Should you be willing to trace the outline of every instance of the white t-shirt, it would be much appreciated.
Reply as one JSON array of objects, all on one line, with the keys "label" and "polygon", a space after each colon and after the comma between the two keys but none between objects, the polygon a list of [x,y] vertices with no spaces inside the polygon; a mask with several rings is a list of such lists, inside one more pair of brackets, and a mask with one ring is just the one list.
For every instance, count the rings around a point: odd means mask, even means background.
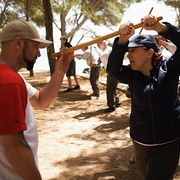
[{"label": "white t-shirt", "polygon": [[26,140],[32,151],[36,162],[37,168],[38,166],[38,160],[37,156],[38,144],[38,134],[37,130],[36,119],[31,105],[29,100],[37,91],[37,89],[36,89],[28,83],[26,81],[25,83],[27,88],[28,94],[28,101],[26,109],[26,121],[27,129],[28,130],[24,131],[24,135]]},{"label": "white t-shirt", "polygon": [[89,64],[90,66],[90,61],[92,61],[92,64],[99,64],[99,61],[98,61],[100,57],[100,55],[98,49],[94,46],[93,47],[89,47],[91,48],[86,50],[87,51],[84,51],[82,58],[82,59],[86,60],[88,66]]},{"label": "white t-shirt", "polygon": [[107,66],[108,60],[110,54],[112,50],[113,49],[109,46],[107,46],[103,51],[101,50],[100,58],[102,63],[106,70]]},{"label": "white t-shirt", "polygon": [[[37,130],[36,121],[29,99],[35,94],[37,90],[24,80],[27,88],[28,94],[28,98],[26,110],[26,121],[27,129],[28,130],[24,131],[24,136],[33,153],[36,164],[38,168],[37,150],[38,146],[38,135]],[[22,179],[14,170],[6,158],[4,152],[4,148],[3,150],[1,139],[0,140],[0,180],[22,180]]]}]

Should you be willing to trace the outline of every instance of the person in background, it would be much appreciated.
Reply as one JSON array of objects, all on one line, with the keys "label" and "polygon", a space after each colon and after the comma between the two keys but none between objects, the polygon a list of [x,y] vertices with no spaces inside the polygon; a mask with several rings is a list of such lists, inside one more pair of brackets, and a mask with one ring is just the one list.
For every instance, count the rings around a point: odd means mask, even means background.
[{"label": "person in background", "polygon": [[[69,68],[66,74],[68,82],[68,89],[63,92],[73,92],[71,91],[76,90],[80,89],[80,87],[76,73],[76,64],[75,59],[73,59],[70,64]],[[68,42],[68,39],[66,35],[62,35],[64,36],[61,36],[60,41],[61,39],[61,48],[67,47],[69,48],[73,46]],[[75,81],[75,85],[76,84],[74,88],[73,89],[72,83],[71,76],[73,76]]]},{"label": "person in background", "polygon": [[83,55],[80,57],[81,56],[77,56],[78,59],[82,59],[86,60],[87,65],[90,67],[90,78],[89,76],[91,86],[93,91],[91,95],[90,96],[92,100],[95,100],[99,98],[100,94],[99,84],[99,80],[101,64],[100,56],[99,52],[97,48],[93,46],[91,46],[90,49],[87,47],[82,48],[82,51],[84,51]]},{"label": "person in background", "polygon": [[159,49],[161,50],[161,54],[162,53],[164,57],[168,57],[167,56],[164,52],[164,48],[166,51],[167,53],[168,51],[168,56],[169,56],[173,55],[177,49],[176,45],[169,40],[160,35],[155,35],[154,37],[156,38],[159,46],[160,46]]},{"label": "person in background", "polygon": [[[121,25],[119,30],[120,36],[115,39],[112,51],[109,57],[107,69],[107,72],[119,80],[119,81],[130,85],[131,95],[130,133],[131,138],[132,138],[135,151],[136,160],[136,164],[143,178],[147,180],[172,180],[178,164],[179,158],[180,126],[180,102],[177,91],[177,87],[179,79],[180,70],[180,29],[167,22],[159,22],[156,17],[152,15],[148,15],[141,19],[142,27],[146,30],[153,30],[176,45],[177,49],[173,55],[163,60],[163,56],[159,52],[159,46],[156,40],[153,36],[145,34],[134,35],[135,31],[133,23],[129,22]],[[130,62],[130,66],[122,65],[126,52],[128,52],[127,56]]]},{"label": "person in background", "polygon": [[65,74],[69,66],[70,62],[74,57],[73,53],[67,54],[68,55],[60,54],[57,60],[55,70],[49,82],[46,86],[39,90],[31,86],[18,72],[22,67],[31,70],[37,58],[41,56],[39,48],[44,48],[49,46],[52,42],[47,40],[41,39],[36,28],[29,22],[25,21],[15,20],[8,24],[3,28],[1,36],[2,50],[0,57],[0,92],[1,96],[0,103],[0,173],[0,179],[7,180],[40,180],[42,179],[39,171],[37,154],[38,144],[38,135],[35,117],[31,106],[38,108],[47,108],[57,95],[61,86]]},{"label": "person in background", "polygon": [[[116,108],[120,106],[121,104],[118,97],[117,96],[116,91],[118,83],[118,80],[111,76],[112,75],[107,74],[106,89],[107,104],[108,108],[104,111],[107,112],[112,112],[116,110]],[[102,63],[106,70],[107,67],[108,59],[110,53],[112,49],[111,47],[107,45],[106,41],[102,41],[98,43],[97,42],[97,47],[99,50],[100,58]]]}]

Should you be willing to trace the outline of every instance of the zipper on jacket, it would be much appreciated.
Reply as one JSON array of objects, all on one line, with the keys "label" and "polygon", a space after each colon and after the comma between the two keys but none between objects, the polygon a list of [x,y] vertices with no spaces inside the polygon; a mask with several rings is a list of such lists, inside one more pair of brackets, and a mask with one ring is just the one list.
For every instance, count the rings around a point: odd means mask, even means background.
[{"label": "zipper on jacket", "polygon": [[151,113],[152,129],[153,136],[154,142],[155,145],[156,143],[155,133],[154,130],[154,123],[153,112],[152,107],[150,94],[151,86],[153,84],[149,83],[148,94],[149,105]]}]

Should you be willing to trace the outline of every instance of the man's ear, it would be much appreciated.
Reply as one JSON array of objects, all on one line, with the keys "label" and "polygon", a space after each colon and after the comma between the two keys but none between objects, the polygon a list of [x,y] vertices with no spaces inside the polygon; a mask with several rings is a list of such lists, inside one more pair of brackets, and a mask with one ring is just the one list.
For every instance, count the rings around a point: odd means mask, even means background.
[{"label": "man's ear", "polygon": [[18,38],[14,39],[14,41],[15,45],[20,47],[22,44],[21,39],[19,38]]}]

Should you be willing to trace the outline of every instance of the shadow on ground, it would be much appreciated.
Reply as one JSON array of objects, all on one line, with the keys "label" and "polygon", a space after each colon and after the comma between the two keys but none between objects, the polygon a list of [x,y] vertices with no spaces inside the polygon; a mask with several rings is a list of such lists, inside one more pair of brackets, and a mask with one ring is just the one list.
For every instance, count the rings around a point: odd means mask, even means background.
[{"label": "shadow on ground", "polygon": [[[130,156],[129,152],[133,153],[133,149],[131,145],[130,147],[122,149],[120,148],[109,149],[103,153],[98,153],[92,152],[92,154],[88,156],[85,156],[81,155],[77,157],[73,158],[70,158],[62,163],[66,165],[67,169],[67,170],[63,172],[59,175],[58,179],[63,179],[67,176],[69,180],[97,180],[101,178],[111,180],[141,180],[140,174],[139,173],[136,168],[135,164],[129,164],[128,159],[126,159],[127,155],[126,154],[128,153],[130,158]],[[56,166],[61,165],[61,162],[56,162],[54,165]],[[86,170],[82,172],[82,169]],[[103,169],[101,170],[97,170],[95,169]],[[108,171],[104,171],[105,168]],[[78,173],[81,172],[81,175]]]}]

